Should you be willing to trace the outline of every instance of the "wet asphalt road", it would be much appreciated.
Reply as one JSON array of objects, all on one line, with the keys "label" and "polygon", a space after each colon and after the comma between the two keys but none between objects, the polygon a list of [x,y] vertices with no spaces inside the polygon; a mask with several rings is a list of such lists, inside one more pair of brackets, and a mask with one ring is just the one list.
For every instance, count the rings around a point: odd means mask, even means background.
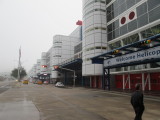
[{"label": "wet asphalt road", "polygon": [[[18,83],[12,83],[10,88],[1,94],[0,95],[0,118],[4,117],[4,113],[2,109],[4,104],[8,106],[8,111],[5,111],[8,115],[11,114],[11,116],[17,115],[21,111],[22,116],[18,119],[25,120],[134,120],[134,112],[130,104],[130,94],[121,94],[117,92],[108,92],[101,90],[97,90],[82,88],[74,88],[70,87],[66,88],[57,88],[52,85],[39,85],[30,83],[29,85],[25,85]],[[145,95],[145,106],[146,108],[143,117],[144,120],[160,120],[160,113],[159,115],[160,107],[160,98],[152,98]],[[26,119],[21,119],[24,115]],[[9,120],[11,119],[2,119],[5,120]],[[24,113],[28,113],[25,116]],[[18,120],[17,118],[12,120]],[[33,112],[28,112],[31,110]]]},{"label": "wet asphalt road", "polygon": [[25,97],[22,95],[19,97],[17,98],[20,100],[17,100],[16,94],[18,94],[14,91],[14,87],[15,89],[17,85],[16,85],[17,83],[13,81],[6,80],[2,82],[0,82],[0,120],[40,120],[40,117],[39,112],[35,106],[32,101],[27,101]]},{"label": "wet asphalt road", "polygon": [[10,87],[11,81],[8,79],[4,80],[6,81],[0,81],[0,94],[4,92],[10,88],[11,86]]}]

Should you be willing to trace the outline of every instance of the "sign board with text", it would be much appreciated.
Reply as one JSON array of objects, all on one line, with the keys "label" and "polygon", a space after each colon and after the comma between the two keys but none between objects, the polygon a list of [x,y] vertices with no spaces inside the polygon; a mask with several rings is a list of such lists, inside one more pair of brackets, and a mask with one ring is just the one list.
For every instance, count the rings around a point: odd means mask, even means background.
[{"label": "sign board with text", "polygon": [[156,47],[140,51],[128,54],[113,58],[104,60],[104,67],[107,67],[120,64],[129,63],[137,61],[141,61],[154,58],[160,58],[160,47],[158,47],[160,46]]}]

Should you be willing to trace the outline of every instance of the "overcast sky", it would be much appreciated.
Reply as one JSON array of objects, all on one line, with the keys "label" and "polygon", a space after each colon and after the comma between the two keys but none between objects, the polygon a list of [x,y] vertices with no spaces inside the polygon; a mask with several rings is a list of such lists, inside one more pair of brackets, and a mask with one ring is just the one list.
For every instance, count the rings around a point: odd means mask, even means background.
[{"label": "overcast sky", "polygon": [[53,36],[57,34],[64,35],[69,35],[77,27],[76,24],[77,21],[82,19],[82,0],[0,0],[0,72],[10,72],[14,68],[18,66],[18,53],[21,45],[21,52],[22,56],[21,59],[22,65],[28,72],[31,68],[37,61],[37,59],[41,58],[41,52],[47,52],[52,45]]}]

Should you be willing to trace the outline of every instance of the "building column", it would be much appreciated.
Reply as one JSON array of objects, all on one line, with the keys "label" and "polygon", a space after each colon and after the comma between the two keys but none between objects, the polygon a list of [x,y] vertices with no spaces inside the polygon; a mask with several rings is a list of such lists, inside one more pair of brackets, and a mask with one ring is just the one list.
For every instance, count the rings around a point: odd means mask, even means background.
[{"label": "building column", "polygon": [[123,74],[123,91],[125,88],[125,74]]},{"label": "building column", "polygon": [[97,79],[95,75],[94,78],[94,84],[95,82],[94,88],[97,88]]},{"label": "building column", "polygon": [[151,90],[151,86],[150,77],[150,73],[148,73],[148,80],[149,88],[149,92]]},{"label": "building column", "polygon": [[110,69],[108,69],[107,80],[108,78],[108,90],[112,89],[111,88],[110,75]]},{"label": "building column", "polygon": [[130,77],[130,74],[128,74],[128,78],[129,84],[129,89],[131,89]]},{"label": "building column", "polygon": [[142,73],[142,90],[144,91],[145,90],[145,86],[144,77],[144,73]]},{"label": "building column", "polygon": [[82,83],[81,81],[82,84],[82,87],[84,87],[84,80],[82,75],[81,79]]},{"label": "building column", "polygon": [[101,85],[102,83],[102,89],[105,90],[105,69],[103,67],[103,72],[102,81]]},{"label": "building column", "polygon": [[92,77],[90,75],[90,87],[92,87]]}]

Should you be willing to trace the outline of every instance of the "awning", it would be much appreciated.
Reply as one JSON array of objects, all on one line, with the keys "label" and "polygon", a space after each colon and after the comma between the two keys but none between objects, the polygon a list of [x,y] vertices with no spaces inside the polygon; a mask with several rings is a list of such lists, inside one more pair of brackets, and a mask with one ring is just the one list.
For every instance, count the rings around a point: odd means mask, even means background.
[{"label": "awning", "polygon": [[80,58],[76,59],[75,59],[63,64],[59,65],[61,69],[62,68],[66,68],[74,70],[81,70],[82,68],[82,59]]},{"label": "awning", "polygon": [[[126,45],[122,47],[117,48],[106,52],[100,55],[96,56],[92,58],[91,59],[93,64],[103,64],[104,62],[104,60],[108,60],[111,59],[112,61],[112,58],[116,58],[120,56],[124,56],[128,54],[128,55],[134,53],[149,49],[154,48],[160,46],[160,34],[157,34],[157,35],[141,40],[128,45]],[[111,66],[105,66],[105,68],[113,68],[129,66],[143,64],[155,62],[159,62],[160,60],[160,58],[152,58],[154,59],[149,59],[138,61],[136,61],[128,63],[119,64]],[[152,45],[149,43],[153,43]]]}]

